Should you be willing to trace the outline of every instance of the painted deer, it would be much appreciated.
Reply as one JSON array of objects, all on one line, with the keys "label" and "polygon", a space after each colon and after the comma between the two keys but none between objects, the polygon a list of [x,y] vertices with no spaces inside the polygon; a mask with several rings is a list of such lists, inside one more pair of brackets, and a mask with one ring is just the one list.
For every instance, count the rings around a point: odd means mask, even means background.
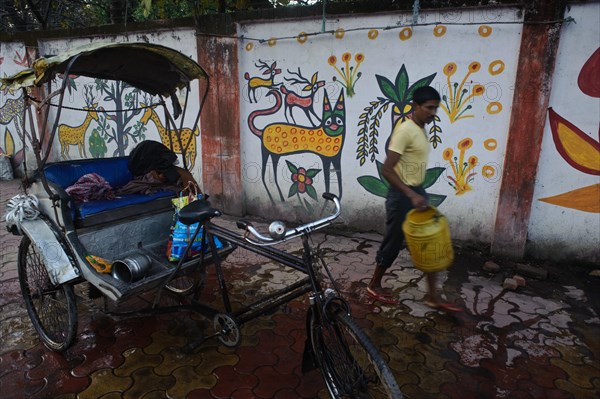
[{"label": "painted deer", "polygon": [[[309,96],[302,96],[288,89],[282,85],[280,89],[285,96],[284,103],[284,114],[288,123],[291,119],[292,123],[296,123],[292,112],[295,107],[297,107],[301,109],[312,124],[316,125],[321,122],[313,107],[314,97],[319,88],[325,86],[325,81],[318,81],[318,72],[314,73],[310,81],[301,75],[300,67],[297,73],[287,70],[291,75],[295,75],[299,78],[285,78],[285,80],[294,84],[306,84],[301,90],[310,92]],[[317,122],[312,121],[311,114],[315,117]]]},{"label": "painted deer", "polygon": [[252,103],[252,97],[254,98],[254,102],[257,102],[256,94],[256,90],[261,87],[265,88],[270,89],[276,86],[274,82],[275,76],[281,73],[281,69],[276,68],[277,64],[278,63],[274,62],[270,66],[265,62],[259,59],[259,63],[254,65],[263,71],[263,75],[269,75],[269,78],[267,79],[259,77],[251,77],[247,71],[244,75],[245,79],[248,80],[248,94],[250,102]]},{"label": "painted deer", "polygon": [[58,127],[58,136],[61,147],[61,155],[63,159],[70,159],[69,150],[71,145],[77,145],[79,150],[80,157],[84,158],[88,157],[85,151],[85,134],[92,120],[98,121],[98,115],[96,109],[99,103],[95,103],[92,94],[92,86],[84,86],[86,106],[82,109],[87,111],[86,117],[82,124],[78,126],[69,126],[65,124],[60,124]]},{"label": "painted deer", "polygon": [[[193,131],[189,128],[184,128],[180,129],[179,133],[181,141],[181,146],[178,137],[178,133],[175,129],[167,131],[166,127],[164,127],[159,117],[154,108],[148,107],[145,110],[140,120],[145,126],[151,119],[153,121],[158,131],[161,140],[163,144],[177,154],[183,154],[182,145],[185,150],[187,168],[191,170],[194,166],[197,153],[195,136],[199,136],[199,129],[197,128]],[[140,107],[146,107],[145,103],[140,103]]]},{"label": "painted deer", "polygon": [[279,186],[277,176],[277,166],[280,158],[285,155],[305,153],[312,153],[318,155],[322,161],[324,173],[325,190],[329,192],[330,184],[330,169],[332,164],[336,172],[338,183],[339,197],[342,197],[341,154],[346,130],[345,123],[345,99],[342,91],[333,109],[326,90],[323,103],[323,113],[320,126],[304,126],[287,123],[273,123],[268,125],[261,130],[255,126],[254,121],[257,116],[273,115],[282,107],[282,94],[276,90],[272,90],[266,95],[275,97],[276,103],[273,107],[267,109],[254,111],[248,116],[248,124],[252,132],[261,139],[262,171],[262,181],[272,202],[274,202],[265,180],[266,169],[269,158],[272,158],[275,184],[279,193],[281,201],[285,201]]}]

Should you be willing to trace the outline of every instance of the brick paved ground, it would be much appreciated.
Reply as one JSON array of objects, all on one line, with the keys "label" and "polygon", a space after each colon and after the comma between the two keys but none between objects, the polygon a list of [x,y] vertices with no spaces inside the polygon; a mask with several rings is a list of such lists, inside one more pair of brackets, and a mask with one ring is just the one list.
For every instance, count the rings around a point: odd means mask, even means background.
[{"label": "brick paved ground", "polygon": [[[543,265],[550,273],[546,280],[527,279],[527,285],[513,292],[502,289],[502,281],[514,272],[509,264],[500,262],[501,271],[494,275],[480,268],[487,259],[476,251],[458,251],[455,265],[445,274],[443,291],[447,299],[465,307],[465,313],[456,319],[422,305],[425,283],[420,272],[411,267],[405,253],[393,267],[386,283],[394,288],[401,302],[397,307],[375,303],[364,294],[379,236],[371,234],[340,235],[318,234],[314,238],[326,252],[329,263],[346,296],[351,302],[354,315],[386,357],[402,390],[408,397],[421,399],[520,398],[587,399],[600,398],[600,356],[599,279],[588,275],[590,270],[572,265]],[[75,344],[63,353],[53,353],[40,344],[28,318],[20,292],[16,267],[16,250],[20,238],[7,233],[3,222],[0,227],[0,397],[7,399],[38,398],[145,398],[307,398],[326,397],[320,375],[314,371],[303,376],[300,368],[305,337],[305,298],[292,301],[273,314],[249,322],[242,327],[242,344],[236,348],[226,348],[214,339],[206,341],[197,352],[188,355],[183,349],[189,340],[210,329],[200,316],[186,313],[117,317],[110,312],[142,307],[143,299],[117,304],[108,301],[106,310],[102,299],[93,300],[78,298],[79,326]],[[228,258],[225,267],[233,302],[237,306],[300,277],[295,273],[239,250]],[[0,210],[18,192],[19,182],[0,182]],[[203,299],[216,303],[214,274],[208,273]],[[84,288],[81,284],[75,289],[80,295]]]}]

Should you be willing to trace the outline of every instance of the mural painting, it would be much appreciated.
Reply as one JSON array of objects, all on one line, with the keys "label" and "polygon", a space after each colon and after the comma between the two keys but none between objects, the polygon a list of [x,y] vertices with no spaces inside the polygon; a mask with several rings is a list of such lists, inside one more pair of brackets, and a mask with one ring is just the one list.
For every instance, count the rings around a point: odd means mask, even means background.
[{"label": "mural painting", "polygon": [[162,123],[154,107],[148,106],[144,103],[140,103],[140,107],[144,108],[144,113],[140,120],[143,125],[147,125],[150,120],[154,123],[160,137],[161,142],[167,147],[172,149],[176,154],[183,154],[185,151],[186,163],[189,169],[194,167],[197,154],[196,143],[196,138],[199,134],[198,126],[193,132],[190,128],[181,128],[179,131],[179,137],[177,136],[177,132],[174,130],[167,129]]},{"label": "mural painting", "polygon": [[63,159],[70,159],[69,152],[70,146],[74,145],[78,147],[80,158],[88,158],[85,149],[85,137],[92,120],[98,121],[98,116],[97,111],[98,103],[94,101],[92,93],[93,88],[90,86],[84,86],[85,96],[85,100],[86,106],[82,108],[86,113],[84,121],[78,125],[72,126],[65,124],[60,124],[58,127],[58,138],[61,149],[61,155]]},{"label": "mural painting", "polygon": [[342,55],[341,60],[344,65],[338,68],[337,63],[337,58],[334,54],[328,58],[328,64],[332,66],[343,80],[338,80],[336,76],[332,77],[334,82],[339,82],[344,88],[347,96],[351,98],[355,95],[355,85],[362,75],[362,72],[358,72],[358,68],[365,58],[362,53],[357,53],[354,58],[356,65],[352,66],[350,64],[352,57],[351,53],[347,52]]},{"label": "mural painting", "polygon": [[[595,140],[569,121],[560,115],[551,107],[548,112],[551,132],[556,149],[564,160],[575,169],[583,173],[596,176],[600,175],[600,142]],[[539,199],[540,201],[559,206],[592,213],[600,213],[600,183],[569,191],[561,194]],[[578,88],[585,94],[594,98],[600,98],[600,47],[590,57],[583,66],[578,77]]]},{"label": "mural painting", "polygon": [[[436,73],[419,79],[409,86],[409,77],[405,65],[402,65],[393,82],[381,75],[376,75],[377,82],[384,97],[380,97],[364,108],[364,112],[359,117],[359,127],[356,153],[361,167],[364,165],[367,159],[377,164],[378,177],[365,175],[357,178],[358,183],[368,192],[377,196],[386,198],[389,187],[389,183],[382,177],[382,169],[383,163],[375,158],[379,154],[378,141],[380,121],[384,113],[391,109],[391,126],[402,122],[411,117],[413,112],[411,104],[413,92],[418,88],[431,85]],[[438,124],[440,120],[437,114],[429,131],[431,143],[435,149],[442,141],[439,135],[442,131]],[[423,185],[426,190],[435,183],[445,169],[441,167],[427,169],[425,181]],[[430,203],[435,206],[439,206],[447,196],[435,194],[430,194]],[[389,140],[390,132],[384,148],[386,148]]]},{"label": "mural painting", "polygon": [[315,201],[318,201],[316,190],[313,185],[314,179],[321,170],[319,169],[306,169],[301,167],[299,168],[290,161],[286,160],[287,167],[291,173],[291,179],[292,183],[289,190],[288,197],[289,199],[295,195],[300,203],[308,213],[313,213],[314,209],[310,202],[300,195],[302,194],[306,194]]},{"label": "mural painting", "polygon": [[[147,124],[152,121],[156,128],[161,141],[166,147],[172,147],[176,154],[182,154],[182,145],[186,153],[186,163],[190,169],[194,167],[197,155],[196,138],[199,134],[199,128],[194,131],[188,128],[181,128],[181,146],[174,130],[167,130],[154,108],[158,105],[146,95],[140,97],[141,91],[121,82],[117,82],[95,79],[93,84],[83,84],[86,106],[77,111],[86,111],[84,122],[77,124],[61,124],[58,128],[58,138],[61,148],[61,158],[70,159],[70,146],[77,146],[80,158],[87,158],[86,145],[87,132],[91,131],[88,141],[88,148],[90,156],[96,158],[105,157],[108,152],[107,144],[113,142],[117,145],[110,156],[124,156],[130,148],[130,141],[134,145],[138,142],[146,139]],[[70,81],[67,86],[73,94],[78,93],[76,77],[69,77]],[[103,106],[99,106],[99,98],[103,99]],[[105,107],[111,106],[112,110],[106,110]]]},{"label": "mural painting", "polygon": [[443,95],[442,100],[441,107],[445,112],[452,124],[460,119],[469,118],[474,118],[473,114],[462,115],[469,110],[473,108],[468,102],[474,97],[483,95],[485,88],[480,84],[476,84],[469,94],[469,89],[465,88],[465,84],[470,75],[479,71],[481,65],[477,62],[473,62],[469,64],[467,73],[462,80],[460,84],[456,82],[452,84],[450,78],[457,70],[457,66],[453,61],[444,66],[443,71],[447,78],[447,86],[449,95]]},{"label": "mural painting", "polygon": [[339,196],[342,197],[341,155],[346,131],[345,121],[346,117],[344,92],[341,92],[337,102],[332,106],[326,90],[323,101],[322,116],[318,125],[303,125],[286,122],[271,123],[260,129],[255,124],[255,119],[259,116],[272,116],[282,109],[283,97],[280,91],[272,88],[266,95],[275,98],[275,103],[272,107],[251,112],[248,118],[248,125],[251,132],[261,140],[261,159],[262,181],[271,201],[274,201],[265,180],[269,158],[272,161],[275,185],[278,191],[280,200],[285,202],[278,180],[278,163],[281,156],[308,153],[317,155],[321,160],[324,172],[325,190],[330,191],[330,167],[333,166],[337,175]]},{"label": "mural painting", "polygon": [[257,64],[254,65],[261,70],[263,75],[268,75],[268,78],[264,78],[259,76],[255,77],[251,77],[247,71],[244,76],[248,83],[248,95],[251,103],[253,98],[255,103],[258,102],[256,95],[256,91],[261,88],[269,89],[275,87],[274,79],[276,75],[281,74],[281,69],[276,68],[278,62],[273,62],[271,65],[259,59]]},{"label": "mural painting", "polygon": [[[318,90],[325,85],[325,81],[321,80],[318,80],[318,72],[314,73],[309,81],[307,78],[303,77],[299,67],[297,72],[287,71],[290,75],[294,75],[297,77],[287,78],[286,76],[285,80],[290,83],[304,85],[300,91],[309,93],[306,95],[300,95],[288,89],[282,84],[280,87],[281,93],[285,96],[284,105],[285,107],[284,114],[288,122],[296,123],[293,113],[294,108],[299,108],[313,125],[317,125],[321,120],[314,110],[314,102],[315,96]],[[316,121],[312,121],[314,116]]]},{"label": "mural painting", "polygon": [[[174,134],[167,131],[168,124],[160,117],[155,109],[159,106],[165,106],[160,96],[152,96],[124,82],[100,79],[95,79],[74,75],[66,76],[66,85],[67,91],[61,117],[61,124],[57,133],[60,146],[56,154],[62,159],[69,159],[73,157],[88,157],[95,158],[125,156],[141,141],[148,139],[162,142],[169,148]],[[178,49],[183,52],[195,54],[195,45],[183,49],[176,35],[164,37],[157,33],[126,37],[114,37],[113,41],[143,41],[157,42]],[[193,132],[183,126],[182,145],[187,152],[185,160],[189,169],[195,167],[198,150],[196,140],[199,134],[198,129]],[[87,39],[48,42],[41,51],[48,54],[58,54],[69,48],[89,43]],[[174,138],[173,147],[177,153],[181,153],[180,143]],[[196,117],[191,111],[182,123],[188,123]]]},{"label": "mural painting", "polygon": [[[436,119],[425,128],[432,150],[424,184],[432,206],[449,206],[444,212],[458,221],[455,228],[457,238],[477,232],[483,241],[491,235],[491,227],[482,230],[481,226],[493,226],[494,201],[480,201],[479,196],[494,197],[498,196],[501,160],[510,115],[503,111],[503,102],[510,101],[520,37],[521,26],[500,25],[494,28],[485,24],[473,26],[471,16],[464,27],[453,20],[453,26],[398,26],[397,16],[380,16],[371,18],[351,18],[335,21],[323,35],[317,33],[320,23],[313,25],[309,22],[255,24],[243,25],[244,36],[255,38],[240,46],[240,84],[244,91],[240,107],[243,116],[242,143],[246,195],[253,200],[247,204],[249,212],[262,212],[273,207],[274,200],[282,205],[275,209],[284,217],[294,211],[296,202],[289,201],[292,197],[300,201],[305,210],[319,198],[318,192],[328,190],[335,175],[350,213],[356,212],[356,227],[378,229],[382,210],[381,199],[386,197],[390,185],[381,175],[386,146],[394,125],[412,117],[412,94],[417,87],[432,85],[443,97]],[[325,122],[320,120],[319,103],[333,102],[333,92],[344,93],[345,127],[339,153],[339,166],[328,167],[325,159],[314,159],[316,149],[306,153],[294,152],[289,141],[282,148],[264,152],[266,126],[293,125],[303,128],[325,128]],[[511,49],[506,57],[489,52],[490,40],[501,44],[496,48]],[[444,160],[444,152],[453,154]],[[475,223],[479,216],[485,223]],[[289,33],[297,26],[297,34]]]},{"label": "mural painting", "polygon": [[[18,96],[14,97],[17,93],[13,90],[1,85],[0,90],[6,99],[5,103],[0,103],[0,124],[4,129],[0,134],[1,139],[0,144],[0,154],[4,154],[10,156],[13,169],[18,167],[23,163],[25,152],[24,148],[17,149],[17,143],[21,143],[23,121],[24,102],[23,99],[23,91],[19,90]],[[23,67],[28,67],[27,51],[14,50],[14,56],[11,60],[14,66]],[[6,58],[0,55],[0,66],[7,65]],[[10,73],[3,72],[3,76],[8,76]]]},{"label": "mural painting", "polygon": [[[22,137],[23,110],[24,110],[23,91],[17,98],[8,98],[4,104],[0,108],[0,125],[5,126],[4,137],[4,142],[3,146],[0,146],[0,153],[8,155],[12,158],[13,167],[19,166],[23,160],[24,152],[23,148],[17,151],[15,145],[15,140],[9,126],[13,126],[18,138]],[[3,93],[5,94],[9,92],[3,89]]]}]

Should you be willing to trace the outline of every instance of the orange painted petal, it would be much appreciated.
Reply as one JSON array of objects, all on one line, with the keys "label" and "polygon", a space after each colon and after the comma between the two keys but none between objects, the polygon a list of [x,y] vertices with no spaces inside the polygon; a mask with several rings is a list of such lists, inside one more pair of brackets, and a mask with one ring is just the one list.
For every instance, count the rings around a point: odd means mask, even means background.
[{"label": "orange painted petal", "polygon": [[594,185],[578,189],[554,196],[545,198],[538,200],[548,203],[559,206],[592,213],[600,213],[600,184],[596,184]]},{"label": "orange painted petal", "polygon": [[559,115],[551,108],[549,108],[549,117],[550,125],[555,145],[557,150],[561,155],[571,166],[580,171],[589,174],[596,175],[600,175],[600,144],[571,123]]}]

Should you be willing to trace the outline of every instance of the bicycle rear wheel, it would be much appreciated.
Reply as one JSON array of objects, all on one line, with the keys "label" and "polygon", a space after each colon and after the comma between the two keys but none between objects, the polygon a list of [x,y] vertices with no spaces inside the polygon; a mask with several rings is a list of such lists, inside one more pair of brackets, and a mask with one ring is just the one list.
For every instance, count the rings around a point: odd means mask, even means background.
[{"label": "bicycle rear wheel", "polygon": [[51,282],[44,259],[28,236],[24,236],[19,246],[18,259],[18,275],[21,289],[27,310],[33,325],[45,345],[50,349],[56,351],[62,351],[68,348],[75,338],[77,327],[77,309],[73,287],[68,284],[55,285]]},{"label": "bicycle rear wheel", "polygon": [[369,398],[378,399],[382,398],[401,399],[403,396],[391,371],[372,342],[349,314],[337,305],[331,304],[326,320],[317,312],[312,312],[309,323],[309,334],[314,355],[325,381],[329,393],[332,398],[357,398],[364,399]]}]

